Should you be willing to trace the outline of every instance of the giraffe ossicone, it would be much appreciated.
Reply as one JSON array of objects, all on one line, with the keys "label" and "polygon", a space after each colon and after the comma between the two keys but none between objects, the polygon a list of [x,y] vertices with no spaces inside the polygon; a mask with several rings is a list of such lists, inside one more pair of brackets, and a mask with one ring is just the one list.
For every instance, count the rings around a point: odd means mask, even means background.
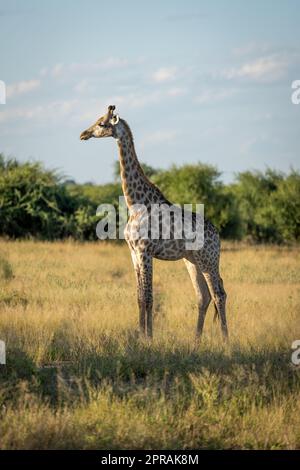
[{"label": "giraffe ossicone", "polygon": [[[172,203],[167,200],[159,189],[146,176],[138,160],[135,150],[133,136],[130,128],[126,121],[114,113],[116,106],[110,105],[105,115],[101,117],[91,126],[80,134],[80,140],[87,140],[93,137],[97,138],[112,137],[118,141],[121,181],[126,204],[129,210],[129,218],[124,233],[124,237],[129,247],[136,276],[137,286],[137,297],[139,309],[139,322],[141,333],[151,339],[153,330],[152,319],[153,293],[153,258],[172,261],[183,259],[190,275],[196,294],[198,302],[198,318],[196,332],[197,339],[201,336],[206,314],[209,304],[212,298],[215,307],[216,317],[220,319],[221,329],[224,338],[228,337],[226,314],[226,295],[219,272],[220,240],[217,230],[208,219],[203,218],[203,243],[199,249],[188,248],[186,237],[175,238],[176,222],[171,222],[169,238],[164,238],[162,230],[157,238],[147,237],[136,237],[136,230],[140,229],[151,212],[152,205],[175,207]],[[191,213],[192,220],[195,228],[196,213]],[[139,205],[145,208],[147,212],[138,210]]]}]

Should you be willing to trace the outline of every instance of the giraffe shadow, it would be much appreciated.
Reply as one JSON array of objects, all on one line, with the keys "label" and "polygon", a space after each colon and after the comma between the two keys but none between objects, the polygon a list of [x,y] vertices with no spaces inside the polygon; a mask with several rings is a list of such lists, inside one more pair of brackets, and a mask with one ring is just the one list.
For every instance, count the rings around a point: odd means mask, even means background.
[{"label": "giraffe shadow", "polygon": [[9,361],[0,378],[5,381],[34,378],[39,391],[50,400],[53,405],[64,400],[68,402],[80,394],[88,397],[88,385],[85,389],[85,383],[98,387],[109,384],[117,394],[129,394],[138,387],[147,390],[152,387],[158,390],[172,390],[177,382],[183,385],[182,395],[191,393],[191,376],[201,377],[208,374],[218,379],[222,387],[227,387],[229,382],[232,388],[246,388],[252,383],[255,387],[272,390],[275,383],[281,395],[286,395],[299,388],[300,371],[293,368],[290,361],[290,351],[283,347],[274,349],[266,347],[259,349],[252,348],[242,349],[237,345],[227,349],[206,344],[194,345],[173,345],[170,341],[166,346],[158,341],[149,341],[141,339],[137,332],[123,332],[119,338],[103,334],[99,339],[99,347],[86,351],[80,350],[76,360],[57,362],[37,368],[32,361],[24,352],[19,350],[9,354]]},{"label": "giraffe shadow", "polygon": [[126,340],[120,348],[120,340],[107,337],[105,346],[99,351],[93,351],[81,358],[77,366],[77,374],[82,375],[88,374],[89,378],[95,382],[107,381],[111,383],[131,383],[133,379],[141,385],[146,387],[152,381],[158,382],[163,380],[167,377],[170,382],[174,382],[179,378],[189,380],[190,375],[200,375],[204,373],[210,373],[217,377],[228,378],[241,374],[246,377],[252,373],[256,376],[258,381],[263,380],[267,384],[282,383],[284,390],[288,391],[295,386],[295,370],[291,367],[290,354],[284,347],[275,349],[268,348],[260,349],[250,348],[243,350],[237,346],[231,348],[229,353],[224,347],[216,348],[205,345],[164,347],[160,344],[145,340],[141,340],[137,333],[128,333]]}]

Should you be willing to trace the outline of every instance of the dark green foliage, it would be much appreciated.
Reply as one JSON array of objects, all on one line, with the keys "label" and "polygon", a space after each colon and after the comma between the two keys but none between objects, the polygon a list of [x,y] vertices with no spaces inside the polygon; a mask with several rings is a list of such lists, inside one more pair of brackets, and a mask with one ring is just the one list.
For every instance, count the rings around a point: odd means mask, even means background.
[{"label": "dark green foliage", "polygon": [[257,242],[268,242],[277,243],[299,241],[300,237],[300,174],[293,170],[287,175],[268,169],[265,173],[259,172],[246,172],[240,173],[237,177],[237,183],[231,186],[230,190],[232,194],[237,201],[243,226],[242,229],[243,236],[248,238]]},{"label": "dark green foliage", "polygon": [[[300,238],[300,173],[292,169],[288,175],[268,169],[264,172],[249,171],[238,174],[234,184],[226,185],[220,181],[220,172],[213,166],[199,163],[194,165],[173,166],[167,170],[159,170],[142,163],[142,166],[146,174],[161,190],[170,201],[181,204],[200,203],[205,205],[205,216],[215,224],[224,239],[246,239],[256,242],[270,242],[275,243],[298,242]],[[20,163],[13,159],[6,159],[0,153],[0,234],[14,238],[23,237],[35,237],[50,240],[71,237],[80,240],[96,240],[95,230],[99,218],[96,214],[97,206],[107,202],[118,208],[119,197],[122,193],[117,165],[115,169],[115,183],[98,186],[91,183],[80,185],[71,180],[63,181],[56,172],[43,169],[40,163]]]},{"label": "dark green foliage", "polygon": [[79,203],[75,198],[71,197],[55,172],[44,170],[40,163],[27,163],[21,164],[14,160],[5,160],[1,155],[0,166],[0,234],[15,238],[33,236],[48,239],[60,238],[72,235],[73,215],[77,210]]},{"label": "dark green foliage", "polygon": [[99,186],[91,184],[87,184],[79,185],[75,184],[67,185],[67,189],[70,195],[76,199],[82,201],[74,216],[76,228],[73,237],[83,240],[96,240],[96,225],[100,218],[96,214],[97,209],[100,204],[106,203],[113,204],[116,209],[118,208],[119,196],[123,195],[120,183],[112,183]]},{"label": "dark green foliage", "polygon": [[5,159],[0,153],[0,235],[5,235],[13,238],[32,237],[51,240],[71,237],[81,240],[91,240],[96,239],[95,227],[99,219],[96,215],[97,206],[103,202],[112,202],[117,204],[117,194],[122,193],[119,185],[94,186],[90,185],[78,185],[63,182],[56,172],[45,170],[40,163],[20,163],[13,159]]},{"label": "dark green foliage", "polygon": [[169,200],[175,203],[181,204],[204,204],[205,208],[205,216],[213,222],[220,232],[222,237],[227,238],[236,239],[240,238],[240,221],[238,207],[232,193],[219,181],[220,176],[220,172],[213,166],[198,163],[193,165],[185,165],[181,167],[173,166],[167,171],[162,171],[153,176],[153,180],[158,186]]},{"label": "dark green foliage", "polygon": [[101,185],[85,184],[79,185],[77,184],[67,185],[67,189],[72,196],[79,197],[83,200],[88,200],[95,210],[96,211],[97,207],[102,203],[111,203],[117,206],[119,200],[119,196],[123,195],[122,189],[120,183],[108,183],[110,184]]},{"label": "dark green foliage", "polygon": [[273,192],[271,196],[271,205],[273,208],[273,219],[276,223],[277,235],[277,240],[284,241],[300,241],[300,174],[293,170],[287,177],[280,180],[278,184],[277,191]]}]

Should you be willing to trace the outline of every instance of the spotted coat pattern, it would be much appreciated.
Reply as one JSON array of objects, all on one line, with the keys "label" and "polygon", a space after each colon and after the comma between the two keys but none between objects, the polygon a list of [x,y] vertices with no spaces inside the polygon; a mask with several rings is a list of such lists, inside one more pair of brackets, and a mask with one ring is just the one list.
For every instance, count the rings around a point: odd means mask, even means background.
[{"label": "spotted coat pattern", "polygon": [[149,239],[137,238],[132,235],[139,227],[144,216],[138,205],[142,205],[150,210],[152,204],[171,204],[156,186],[150,182],[144,173],[136,155],[132,133],[127,123],[113,114],[114,106],[110,106],[106,115],[98,120],[95,124],[81,134],[81,139],[86,140],[92,137],[114,137],[118,143],[121,174],[122,188],[129,211],[129,219],[125,231],[125,238],[130,250],[137,281],[137,295],[139,311],[139,324],[141,333],[151,339],[153,333],[152,318],[153,296],[153,258],[168,260],[184,260],[197,296],[198,306],[198,319],[196,331],[196,338],[201,337],[206,314],[209,304],[212,298],[215,308],[215,318],[220,318],[221,328],[224,338],[228,337],[225,308],[226,295],[219,272],[220,244],[219,236],[216,229],[208,219],[204,220],[204,243],[202,248],[198,250],[186,250],[185,240],[171,239]]}]

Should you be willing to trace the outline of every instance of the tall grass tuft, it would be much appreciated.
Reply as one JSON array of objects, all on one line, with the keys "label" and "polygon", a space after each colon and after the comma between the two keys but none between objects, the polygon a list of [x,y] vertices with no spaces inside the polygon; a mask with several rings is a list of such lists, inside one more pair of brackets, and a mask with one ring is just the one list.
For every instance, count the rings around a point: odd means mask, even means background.
[{"label": "tall grass tuft", "polygon": [[11,280],[13,277],[13,271],[12,266],[5,256],[1,253],[0,254],[0,279],[7,281],[7,280]]}]

